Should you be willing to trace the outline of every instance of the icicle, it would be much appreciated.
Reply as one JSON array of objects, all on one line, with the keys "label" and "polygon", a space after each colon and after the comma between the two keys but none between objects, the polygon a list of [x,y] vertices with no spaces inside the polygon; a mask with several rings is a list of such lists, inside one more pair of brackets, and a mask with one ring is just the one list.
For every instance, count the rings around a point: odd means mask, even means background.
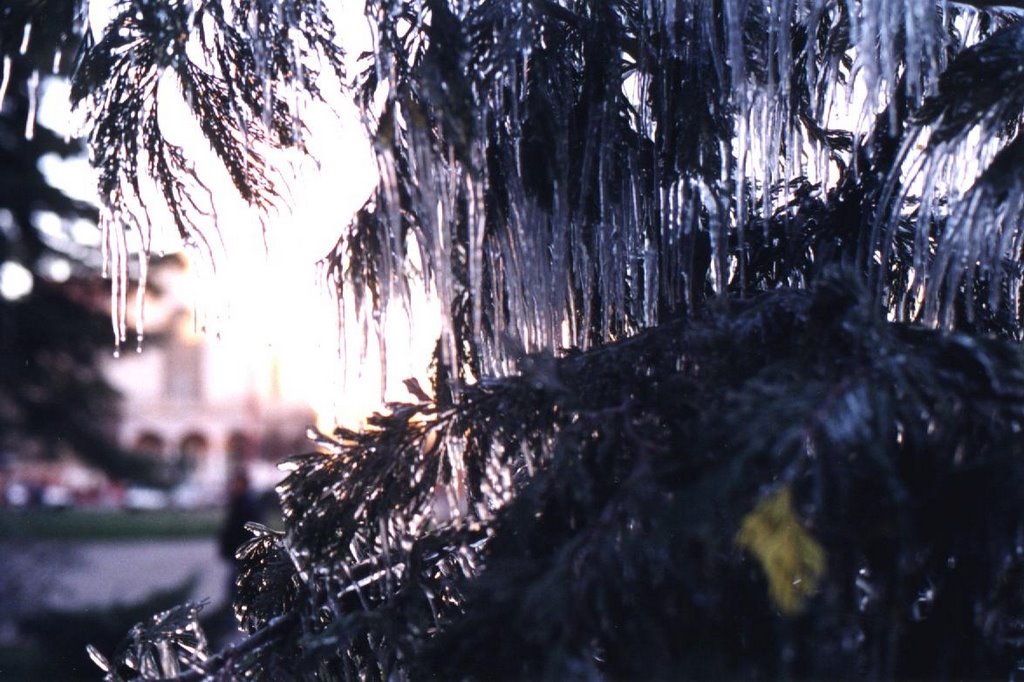
[{"label": "icicle", "polygon": [[110,254],[109,243],[110,221],[109,217],[105,215],[106,211],[105,209],[101,215],[100,223],[101,229],[101,277],[105,279],[110,277]]},{"label": "icicle", "polygon": [[112,219],[108,216],[104,216],[101,220],[102,239],[101,237],[102,277],[110,279],[111,290],[110,297],[110,316],[114,340],[114,357],[120,357],[120,341],[118,311],[117,302],[119,298],[120,279],[114,274],[117,267],[117,250],[111,246],[114,239],[112,227]]},{"label": "icicle", "polygon": [[12,58],[8,55],[4,55],[3,59],[2,76],[0,76],[0,110],[2,110],[8,86],[9,86],[12,68]]},{"label": "icicle", "polygon": [[148,243],[138,255],[139,273],[138,287],[136,293],[135,307],[136,321],[136,351],[141,354],[143,347],[145,329],[145,296],[147,287],[149,255]]},{"label": "icicle", "polygon": [[[263,99],[262,123],[265,128],[270,129],[272,125],[274,102],[272,81],[264,74],[262,83]],[[246,130],[243,126],[242,130]]]},{"label": "icicle", "polygon": [[123,344],[127,338],[127,320],[129,280],[129,256],[126,231],[122,228],[117,231],[117,245],[119,268],[118,277],[120,281],[118,303],[118,344]]},{"label": "icicle", "polygon": [[27,53],[29,46],[32,29],[32,22],[30,21],[25,24],[21,43],[19,47],[19,54],[24,55]]},{"label": "icicle", "polygon": [[472,308],[472,326],[473,332],[479,340],[482,327],[482,304],[485,294],[482,283],[483,279],[482,265],[483,261],[483,241],[486,230],[483,188],[470,177],[467,181],[466,190],[469,196],[469,230],[470,242],[468,246],[470,290],[473,301]]},{"label": "icicle", "polygon": [[36,113],[38,101],[39,72],[34,70],[30,76],[27,84],[28,100],[28,110],[26,120],[24,135],[25,139],[30,141],[34,138],[34,134],[36,118]]}]

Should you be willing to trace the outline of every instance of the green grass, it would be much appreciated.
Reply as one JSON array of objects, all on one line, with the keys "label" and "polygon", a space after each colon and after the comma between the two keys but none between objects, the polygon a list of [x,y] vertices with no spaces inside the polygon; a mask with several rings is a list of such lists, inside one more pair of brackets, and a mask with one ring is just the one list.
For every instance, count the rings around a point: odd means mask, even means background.
[{"label": "green grass", "polygon": [[0,510],[0,540],[47,540],[70,539],[80,540],[101,539],[148,539],[195,538],[212,537],[217,533],[222,519],[222,511],[173,511],[131,512],[104,510]]}]

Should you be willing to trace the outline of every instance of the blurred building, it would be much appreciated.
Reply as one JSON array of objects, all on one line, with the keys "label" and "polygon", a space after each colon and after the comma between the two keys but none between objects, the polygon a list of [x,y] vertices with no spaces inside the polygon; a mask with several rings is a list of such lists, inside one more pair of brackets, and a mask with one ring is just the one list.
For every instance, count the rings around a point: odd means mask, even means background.
[{"label": "blurred building", "polygon": [[282,375],[288,361],[281,351],[253,337],[242,324],[227,325],[221,334],[207,334],[195,318],[194,278],[188,272],[188,262],[180,255],[158,258],[150,265],[150,286],[145,311],[146,341],[140,353],[131,347],[105,361],[105,373],[112,384],[124,394],[118,437],[123,446],[163,461],[169,483],[188,482],[208,492],[222,492],[230,466],[241,463],[248,465],[258,486],[269,487],[278,477],[274,464],[283,457],[311,449],[304,433],[316,418],[306,399],[293,390],[286,393]]}]

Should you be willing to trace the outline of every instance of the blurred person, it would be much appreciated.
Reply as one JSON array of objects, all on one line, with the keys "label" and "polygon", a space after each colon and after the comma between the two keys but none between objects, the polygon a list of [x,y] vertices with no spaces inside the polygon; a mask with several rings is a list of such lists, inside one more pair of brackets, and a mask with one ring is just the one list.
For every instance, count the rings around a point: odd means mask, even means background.
[{"label": "blurred person", "polygon": [[243,465],[235,468],[229,480],[227,513],[219,535],[219,547],[220,555],[229,564],[227,596],[233,604],[236,590],[236,581],[239,571],[239,563],[234,555],[239,546],[251,538],[252,534],[245,529],[245,523],[262,520],[262,513],[258,499],[251,487],[248,474]]}]

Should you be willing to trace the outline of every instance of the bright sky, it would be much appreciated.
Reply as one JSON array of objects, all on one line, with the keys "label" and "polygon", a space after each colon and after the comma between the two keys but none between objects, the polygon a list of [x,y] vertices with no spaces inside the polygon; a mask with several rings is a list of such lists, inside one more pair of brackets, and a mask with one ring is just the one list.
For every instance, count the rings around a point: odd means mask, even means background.
[{"label": "bright sky", "polygon": [[[365,339],[355,324],[349,323],[344,344],[339,338],[337,306],[319,280],[317,263],[333,246],[353,214],[362,206],[377,182],[376,167],[355,106],[344,98],[307,106],[305,120],[312,132],[309,147],[316,159],[303,158],[293,153],[281,153],[272,163],[281,168],[295,167],[288,204],[265,218],[265,234],[258,214],[238,197],[171,82],[160,85],[161,127],[194,156],[216,198],[217,228],[224,245],[213,273],[194,257],[188,277],[199,325],[221,342],[253,354],[254,362],[270,353],[278,359],[283,397],[307,401],[319,415],[321,428],[329,429],[335,422],[355,426],[381,403],[380,360],[375,339]],[[416,375],[426,387],[426,368],[439,325],[434,314],[417,321],[415,334],[403,311],[389,312],[386,333],[389,352],[388,400],[409,399],[400,380]],[[95,175],[85,159],[64,161],[54,158],[41,162],[50,180],[73,196],[95,201]],[[70,133],[73,117],[69,109],[67,83],[46,78],[38,114],[39,123],[59,132]],[[350,58],[367,48],[369,37],[358,3],[343,3],[347,15],[337,19]],[[176,252],[183,248],[169,220],[153,225],[153,253]],[[419,311],[436,309],[424,296],[412,306]],[[323,86],[324,93],[338,91],[337,82]],[[91,247],[99,249],[98,236],[93,230]],[[349,309],[348,320],[354,322],[354,310]]]}]

